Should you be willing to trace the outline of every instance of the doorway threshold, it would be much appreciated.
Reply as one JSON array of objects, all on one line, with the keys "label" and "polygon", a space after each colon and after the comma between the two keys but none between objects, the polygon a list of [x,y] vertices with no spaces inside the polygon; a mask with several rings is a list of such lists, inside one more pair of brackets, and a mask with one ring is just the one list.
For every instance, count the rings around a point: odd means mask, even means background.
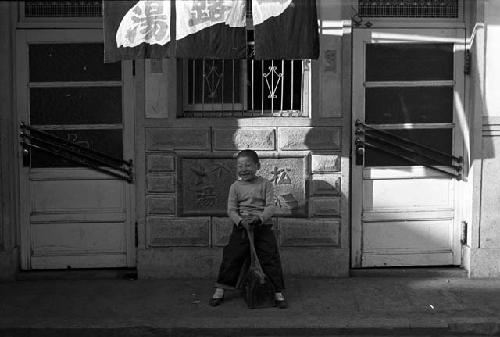
[{"label": "doorway threshold", "polygon": [[52,280],[103,280],[107,279],[112,280],[122,279],[129,280],[137,280],[137,268],[107,268],[105,269],[78,269],[56,270],[39,270],[21,271],[16,274],[16,281],[29,281]]},{"label": "doorway threshold", "polygon": [[386,267],[374,268],[352,269],[350,271],[350,277],[381,277],[388,278],[386,277],[401,278],[425,278],[434,277],[441,278],[439,277],[452,278],[468,278],[467,270],[458,266],[439,266],[433,267],[426,266],[424,267]]}]

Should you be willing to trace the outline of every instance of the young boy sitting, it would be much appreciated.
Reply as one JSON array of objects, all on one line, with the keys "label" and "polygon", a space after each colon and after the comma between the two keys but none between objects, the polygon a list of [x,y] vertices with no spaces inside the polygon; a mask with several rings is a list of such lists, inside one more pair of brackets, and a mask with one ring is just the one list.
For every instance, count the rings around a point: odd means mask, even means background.
[{"label": "young boy sitting", "polygon": [[249,242],[245,231],[253,227],[256,252],[264,272],[273,284],[275,289],[275,303],[278,308],[287,309],[288,305],[283,295],[284,284],[280,259],[275,237],[271,229],[272,225],[271,218],[274,213],[274,196],[273,187],[270,182],[256,174],[260,167],[259,157],[254,150],[243,150],[237,154],[237,171],[239,179],[231,185],[228,198],[228,214],[234,225],[228,244],[223,248],[223,257],[213,296],[208,303],[214,307],[222,303],[224,296],[224,289],[234,289],[242,266],[249,254]]}]

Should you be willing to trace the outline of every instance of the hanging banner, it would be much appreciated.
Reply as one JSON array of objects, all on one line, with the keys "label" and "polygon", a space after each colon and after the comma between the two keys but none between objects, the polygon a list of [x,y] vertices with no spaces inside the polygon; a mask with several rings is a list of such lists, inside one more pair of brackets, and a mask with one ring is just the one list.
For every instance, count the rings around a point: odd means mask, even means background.
[{"label": "hanging banner", "polygon": [[181,0],[176,2],[176,57],[189,58],[241,59],[246,57],[246,0],[207,0],[203,1],[195,0]]},{"label": "hanging banner", "polygon": [[[145,58],[166,58],[171,57],[196,58],[237,59],[246,57],[246,0],[183,0],[175,1],[173,7],[170,0],[162,1],[104,1],[105,62],[114,62],[122,59]],[[175,16],[175,25],[172,20]]]},{"label": "hanging banner", "polygon": [[171,43],[171,0],[164,0],[162,1],[104,1],[103,13],[104,21],[104,54],[105,62],[115,62],[124,59],[161,58],[166,58],[174,56],[173,47]]},{"label": "hanging banner", "polygon": [[254,23],[255,35],[255,59],[317,59],[319,56],[319,32],[316,8],[316,0],[252,0],[252,14]]},{"label": "hanging banner", "polygon": [[[160,1],[104,1],[104,28],[105,62],[114,62],[125,59],[158,58],[178,57],[183,58],[240,59],[246,57],[246,0],[164,0]],[[319,39],[315,0],[252,0],[253,19],[255,30],[255,58],[260,59],[296,59],[317,58],[319,54]]]}]

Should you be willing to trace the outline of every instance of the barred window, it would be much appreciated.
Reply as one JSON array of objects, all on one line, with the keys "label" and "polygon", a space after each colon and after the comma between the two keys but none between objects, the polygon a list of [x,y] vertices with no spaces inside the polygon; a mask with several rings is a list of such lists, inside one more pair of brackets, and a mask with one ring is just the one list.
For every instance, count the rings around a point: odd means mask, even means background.
[{"label": "barred window", "polygon": [[460,4],[459,0],[358,0],[358,5],[359,15],[363,17],[380,17],[403,18],[459,18],[459,14]]},{"label": "barred window", "polygon": [[307,97],[304,84],[309,75],[309,60],[224,60],[192,59],[183,61],[184,75],[184,117],[230,117],[241,116],[250,117],[273,116],[291,116],[295,117],[308,116],[305,101]]},{"label": "barred window", "polygon": [[58,18],[81,17],[96,17],[98,18],[102,16],[102,1],[77,0],[71,1],[42,1],[26,0],[24,3],[24,16],[27,18]]}]

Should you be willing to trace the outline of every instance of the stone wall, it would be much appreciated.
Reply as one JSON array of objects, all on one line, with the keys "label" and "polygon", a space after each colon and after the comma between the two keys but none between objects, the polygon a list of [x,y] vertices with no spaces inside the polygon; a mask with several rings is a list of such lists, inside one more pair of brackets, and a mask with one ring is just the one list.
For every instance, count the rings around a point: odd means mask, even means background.
[{"label": "stone wall", "polygon": [[[260,129],[176,128],[146,128],[145,227],[146,252],[140,253],[139,266],[143,277],[196,275],[200,277],[215,276],[221,248],[227,243],[232,225],[226,214],[227,193],[230,185],[236,178],[234,154],[249,145],[260,153],[262,167],[258,174],[274,183],[277,208],[274,225],[283,257],[285,269],[291,274],[326,275],[345,275],[348,265],[346,247],[341,246],[342,207],[347,207],[342,199],[342,180],[341,127],[279,127]],[[159,262],[158,268],[153,267],[155,261]],[[257,146],[251,146],[255,138]],[[205,258],[195,259],[200,254]],[[207,255],[211,259],[207,265]]]},{"label": "stone wall", "polygon": [[[350,35],[346,34],[341,19],[349,7],[348,1],[318,1],[322,26],[320,59],[312,62],[311,97],[310,118],[279,117],[257,118],[177,118],[182,104],[177,85],[178,66],[173,59],[164,62],[148,61],[138,64],[138,116],[136,126],[138,133],[137,162],[144,162],[144,168],[138,168],[138,176],[144,169],[144,182],[137,183],[140,242],[138,256],[138,269],[140,278],[177,277],[215,277],[219,267],[223,246],[227,243],[232,225],[226,213],[228,187],[236,177],[234,156],[240,149],[251,148],[258,151],[262,164],[259,174],[274,183],[277,211],[273,220],[275,233],[279,243],[285,274],[304,276],[347,276],[349,268],[349,203],[350,89]],[[155,88],[168,91],[168,95],[157,95]]]}]

